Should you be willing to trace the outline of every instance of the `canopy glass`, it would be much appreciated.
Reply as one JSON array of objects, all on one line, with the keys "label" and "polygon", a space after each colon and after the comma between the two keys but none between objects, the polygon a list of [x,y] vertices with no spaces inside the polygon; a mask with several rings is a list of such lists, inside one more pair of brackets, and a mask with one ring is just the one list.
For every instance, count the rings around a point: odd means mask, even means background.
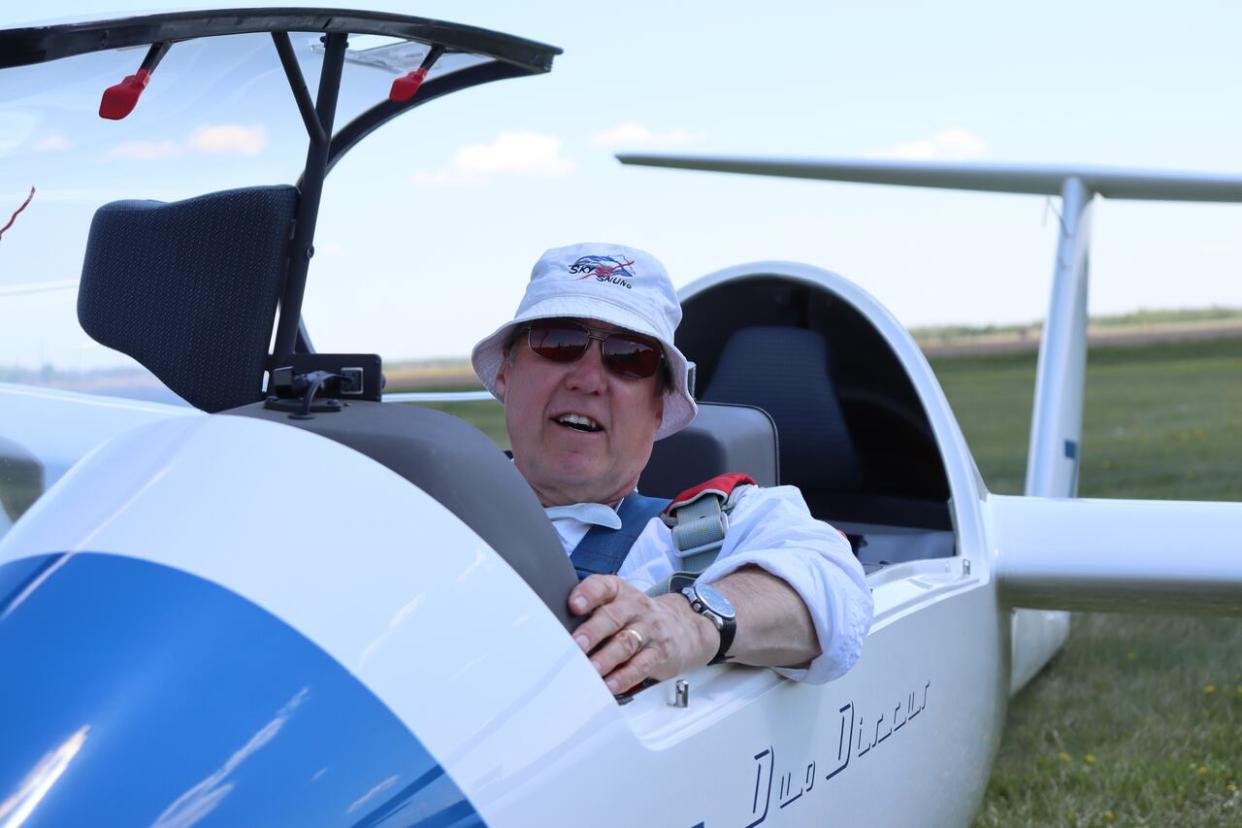
[{"label": "canopy glass", "polygon": [[[141,397],[166,398],[168,393],[151,378],[138,377],[133,360],[94,344],[78,327],[74,307],[84,245],[95,208],[113,200],[137,198],[172,201],[234,187],[298,182],[306,158],[307,128],[269,32],[286,31],[312,100],[315,95],[325,54],[322,29],[330,25],[350,31],[333,134],[351,139],[334,141],[333,162],[369,131],[409,107],[386,102],[393,80],[419,68],[435,43],[447,47],[431,67],[415,103],[455,89],[503,77],[546,71],[558,49],[482,30],[390,15],[336,14],[285,9],[249,21],[242,13],[201,13],[135,18],[107,26],[107,43],[134,41],[133,45],[94,51],[103,40],[98,24],[0,31],[0,63],[14,64],[44,56],[57,58],[0,69],[0,228],[30,198],[0,239],[0,381],[34,382]],[[174,40],[132,112],[122,120],[105,120],[98,115],[103,91],[140,69],[154,36],[210,31],[231,26],[252,31]],[[331,247],[311,267],[309,297],[316,281],[328,283],[356,276]],[[321,30],[297,31],[288,24],[299,19]],[[369,343],[359,342],[351,350],[366,350]]]}]

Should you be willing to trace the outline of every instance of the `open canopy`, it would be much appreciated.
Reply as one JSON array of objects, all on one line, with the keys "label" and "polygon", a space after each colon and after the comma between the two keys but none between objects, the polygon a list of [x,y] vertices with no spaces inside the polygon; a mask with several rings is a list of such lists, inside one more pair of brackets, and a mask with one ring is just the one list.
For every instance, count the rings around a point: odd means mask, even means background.
[{"label": "open canopy", "polygon": [[[463,53],[503,62],[532,73],[548,71],[560,49],[524,39],[479,28],[402,15],[361,11],[297,8],[231,9],[167,13],[98,21],[0,30],[0,68],[16,67],[94,52],[214,36],[274,32],[309,32],[383,36],[422,46],[423,55],[429,46],[440,45],[449,53]],[[419,51],[388,49],[383,60],[399,54],[404,62]],[[372,53],[363,62],[375,57],[374,44],[359,49],[356,54]]]},{"label": "open canopy", "polygon": [[[280,184],[297,186],[291,215],[272,224],[293,228],[287,244],[287,265],[273,263],[280,314],[271,351],[277,359],[313,350],[299,319],[324,179],[329,171],[358,142],[398,115],[435,98],[490,81],[547,72],[560,49],[485,29],[395,14],[321,9],[277,8],[181,12],[0,30],[0,62],[6,91],[0,112],[0,157],[12,163],[3,183],[5,217],[39,184],[33,210],[18,218],[16,231],[0,237],[10,274],[23,280],[0,288],[19,295],[67,284],[71,258],[81,267],[85,222],[57,221],[54,243],[51,234],[52,205],[87,202],[90,210],[117,199],[153,197],[171,202],[226,188]],[[179,158],[176,178],[131,179],[125,165]],[[305,146],[304,160],[297,164],[298,152],[258,152],[281,139]],[[208,173],[204,162],[231,154],[237,162],[225,161],[226,174]],[[152,230],[157,259],[171,252],[164,231]],[[258,332],[252,338],[262,340],[265,357],[270,334]],[[163,327],[180,327],[171,315]],[[236,243],[238,227],[225,232]]]}]

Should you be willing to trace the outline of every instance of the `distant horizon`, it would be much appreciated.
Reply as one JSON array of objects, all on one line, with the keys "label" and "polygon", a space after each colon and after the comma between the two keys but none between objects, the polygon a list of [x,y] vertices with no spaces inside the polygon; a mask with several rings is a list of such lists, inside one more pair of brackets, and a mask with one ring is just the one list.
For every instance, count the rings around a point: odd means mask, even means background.
[{"label": "distant horizon", "polygon": [[[1211,306],[1202,308],[1140,309],[1129,313],[1091,315],[1088,320],[1089,341],[1093,347],[1134,347],[1212,339],[1242,339],[1242,307]],[[83,368],[65,368],[49,363],[37,368],[0,364],[0,382],[27,385],[156,402],[184,403],[142,365],[118,353],[124,364]],[[995,356],[1034,351],[1038,347],[1042,318],[1027,323],[935,326],[908,329],[928,358]],[[384,360],[389,393],[405,390],[467,390],[482,388],[470,369],[469,354]]]}]

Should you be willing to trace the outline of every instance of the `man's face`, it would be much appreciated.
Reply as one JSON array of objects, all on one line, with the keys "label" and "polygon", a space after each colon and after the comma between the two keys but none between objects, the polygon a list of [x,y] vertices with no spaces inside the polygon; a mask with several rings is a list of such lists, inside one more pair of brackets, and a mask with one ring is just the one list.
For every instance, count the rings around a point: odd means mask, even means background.
[{"label": "man's face", "polygon": [[[531,350],[524,333],[516,339],[497,376],[496,389],[504,399],[505,420],[516,465],[545,506],[584,502],[614,503],[632,491],[649,458],[663,412],[663,396],[658,373],[645,379],[626,379],[611,372],[602,362],[599,342],[593,340],[584,356],[572,362],[561,363],[542,358]],[[589,320],[576,320],[598,330],[620,330],[614,326]],[[585,430],[582,416],[591,421]]]}]

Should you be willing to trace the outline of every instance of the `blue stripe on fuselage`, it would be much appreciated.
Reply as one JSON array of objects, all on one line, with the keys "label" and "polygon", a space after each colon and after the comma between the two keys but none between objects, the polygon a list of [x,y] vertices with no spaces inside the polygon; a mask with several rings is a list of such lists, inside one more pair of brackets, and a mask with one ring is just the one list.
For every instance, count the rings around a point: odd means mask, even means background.
[{"label": "blue stripe on fuselage", "polygon": [[106,554],[81,553],[28,558],[0,565],[0,650],[5,678],[0,683],[0,803],[31,811],[23,826],[126,825],[471,826],[483,824],[474,808],[421,743],[366,687],[317,646],[271,614],[226,589],[184,572],[144,561]]}]

